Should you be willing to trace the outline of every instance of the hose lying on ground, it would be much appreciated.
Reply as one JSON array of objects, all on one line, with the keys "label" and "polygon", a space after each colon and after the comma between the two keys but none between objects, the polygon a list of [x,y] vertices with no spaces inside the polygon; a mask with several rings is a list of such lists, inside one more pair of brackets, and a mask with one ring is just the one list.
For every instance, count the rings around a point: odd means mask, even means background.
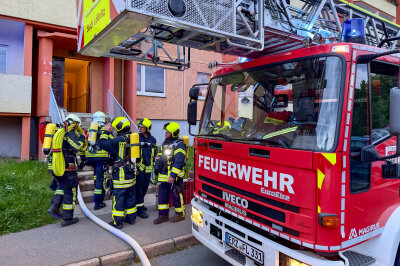
[{"label": "hose lying on ground", "polygon": [[64,128],[59,128],[56,132],[53,138],[52,143],[52,152],[53,154],[52,159],[53,169],[54,175],[59,176],[59,177],[64,175],[65,169],[65,159],[62,150],[63,141],[66,133]]},{"label": "hose lying on ground", "polygon": [[80,205],[81,208],[87,217],[100,226],[112,233],[126,242],[132,247],[138,256],[144,266],[151,266],[150,262],[145,253],[141,247],[135,240],[125,233],[115,228],[97,217],[89,211],[84,202],[80,191],[79,186],[78,187],[78,201]]}]

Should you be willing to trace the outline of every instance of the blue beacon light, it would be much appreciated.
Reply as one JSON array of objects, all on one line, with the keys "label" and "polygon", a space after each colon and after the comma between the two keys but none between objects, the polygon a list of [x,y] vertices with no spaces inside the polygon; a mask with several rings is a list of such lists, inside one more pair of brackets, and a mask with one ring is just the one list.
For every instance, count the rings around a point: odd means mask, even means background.
[{"label": "blue beacon light", "polygon": [[365,27],[365,23],[364,19],[360,18],[353,18],[348,20],[344,21],[343,26],[342,40],[345,42],[352,42],[356,43],[365,44],[366,42]]}]

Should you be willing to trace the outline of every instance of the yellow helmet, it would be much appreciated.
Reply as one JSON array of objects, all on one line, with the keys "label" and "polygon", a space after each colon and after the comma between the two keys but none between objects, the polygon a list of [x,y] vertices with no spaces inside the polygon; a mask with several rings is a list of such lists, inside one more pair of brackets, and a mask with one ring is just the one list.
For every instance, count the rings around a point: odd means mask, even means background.
[{"label": "yellow helmet", "polygon": [[164,124],[163,130],[165,130],[171,133],[173,138],[174,138],[178,137],[180,133],[180,129],[179,129],[180,127],[178,123],[174,122],[171,122]]},{"label": "yellow helmet", "polygon": [[149,119],[145,118],[141,119],[143,120],[139,120],[138,125],[138,127],[146,127],[148,133],[149,132],[150,132],[152,125],[151,121]]},{"label": "yellow helmet", "polygon": [[130,123],[128,119],[124,117],[117,117],[119,118],[115,118],[112,123],[112,128],[113,126],[116,130],[118,132],[127,130],[127,132],[130,128]]},{"label": "yellow helmet", "polygon": [[[228,121],[224,121],[224,126],[223,124],[222,128],[227,128],[231,125],[230,124]],[[217,124],[217,126],[221,127],[221,122],[220,120]]]}]

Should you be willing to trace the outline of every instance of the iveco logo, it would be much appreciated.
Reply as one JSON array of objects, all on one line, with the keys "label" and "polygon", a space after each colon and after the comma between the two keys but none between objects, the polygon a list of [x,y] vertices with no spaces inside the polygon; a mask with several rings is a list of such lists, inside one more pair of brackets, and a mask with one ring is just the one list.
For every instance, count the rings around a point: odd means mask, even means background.
[{"label": "iveco logo", "polygon": [[248,208],[248,202],[247,200],[237,196],[233,195],[230,194],[224,191],[223,192],[223,199],[229,201],[234,204],[235,204],[244,208]]}]

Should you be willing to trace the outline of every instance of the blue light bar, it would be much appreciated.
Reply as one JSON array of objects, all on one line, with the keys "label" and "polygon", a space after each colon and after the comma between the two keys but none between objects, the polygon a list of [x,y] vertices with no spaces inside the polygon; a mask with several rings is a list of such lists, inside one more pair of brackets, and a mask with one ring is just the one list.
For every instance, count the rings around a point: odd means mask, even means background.
[{"label": "blue light bar", "polygon": [[251,59],[244,57],[239,57],[238,61],[239,63],[243,63],[246,62],[251,61]]},{"label": "blue light bar", "polygon": [[343,25],[343,29],[342,40],[345,42],[349,42],[365,44],[366,40],[365,29],[365,23],[364,19],[360,18],[353,18],[348,20],[344,21]]}]

